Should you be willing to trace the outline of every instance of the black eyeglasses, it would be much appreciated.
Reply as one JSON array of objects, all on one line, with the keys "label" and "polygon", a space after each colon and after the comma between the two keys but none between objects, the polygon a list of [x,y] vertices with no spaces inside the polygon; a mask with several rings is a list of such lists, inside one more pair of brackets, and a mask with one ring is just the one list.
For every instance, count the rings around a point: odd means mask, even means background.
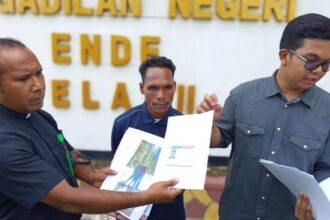
[{"label": "black eyeglasses", "polygon": [[289,52],[295,55],[299,58],[305,62],[305,66],[304,64],[305,69],[310,71],[313,70],[317,69],[320,65],[321,67],[323,72],[325,72],[329,71],[329,65],[330,61],[325,61],[321,62],[317,60],[307,59],[302,56],[295,51],[290,49],[288,49]]}]

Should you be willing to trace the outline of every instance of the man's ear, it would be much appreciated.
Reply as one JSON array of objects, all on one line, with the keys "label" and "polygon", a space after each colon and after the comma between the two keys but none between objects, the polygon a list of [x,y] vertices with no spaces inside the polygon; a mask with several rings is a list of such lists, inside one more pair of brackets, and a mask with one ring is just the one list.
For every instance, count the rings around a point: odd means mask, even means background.
[{"label": "man's ear", "polygon": [[144,94],[144,86],[143,82],[140,82],[139,85],[141,94]]},{"label": "man's ear", "polygon": [[289,61],[290,56],[290,52],[286,49],[280,49],[279,53],[280,63],[281,61],[281,66],[286,67]]}]

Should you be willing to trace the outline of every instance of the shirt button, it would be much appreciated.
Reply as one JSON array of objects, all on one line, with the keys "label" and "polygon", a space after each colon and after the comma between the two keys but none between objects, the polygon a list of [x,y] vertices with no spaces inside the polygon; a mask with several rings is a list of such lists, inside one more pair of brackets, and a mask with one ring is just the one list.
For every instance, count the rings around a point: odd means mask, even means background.
[{"label": "shirt button", "polygon": [[270,177],[270,174],[268,173],[267,172],[266,177]]},{"label": "shirt button", "polygon": [[283,106],[286,108],[289,106],[286,104]]},{"label": "shirt button", "polygon": [[258,220],[261,220],[261,218],[259,217],[255,218]]},{"label": "shirt button", "polygon": [[305,150],[306,149],[309,147],[306,145],[303,146]]},{"label": "shirt button", "polygon": [[262,196],[262,200],[265,200],[265,196]]},{"label": "shirt button", "polygon": [[275,153],[275,151],[273,151],[270,153],[274,155]]},{"label": "shirt button", "polygon": [[278,131],[280,131],[282,129],[278,127],[277,130]]},{"label": "shirt button", "polygon": [[251,130],[247,130],[247,133],[250,134],[251,132]]}]

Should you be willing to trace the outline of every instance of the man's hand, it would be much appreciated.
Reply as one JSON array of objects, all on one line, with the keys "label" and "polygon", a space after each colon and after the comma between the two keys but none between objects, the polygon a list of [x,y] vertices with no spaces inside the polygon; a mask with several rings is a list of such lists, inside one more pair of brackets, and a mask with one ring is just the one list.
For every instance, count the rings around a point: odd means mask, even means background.
[{"label": "man's hand", "polygon": [[91,185],[97,188],[99,188],[106,177],[106,176],[111,175],[115,175],[118,173],[117,172],[107,167],[99,169],[95,169],[91,166],[89,165],[77,164],[75,167],[75,174],[78,179],[82,180]]},{"label": "man's hand", "polygon": [[183,193],[183,190],[181,189],[175,189],[171,187],[175,186],[178,182],[178,179],[174,179],[167,181],[163,181],[157,182],[151,185],[145,193],[146,193],[148,201],[150,198],[151,200],[150,204],[151,203],[155,203],[172,202],[174,198]]},{"label": "man's hand", "polygon": [[206,94],[204,97],[204,100],[197,106],[196,111],[199,113],[208,112],[206,111],[214,110],[213,124],[211,138],[210,142],[210,146],[217,146],[219,143],[221,138],[221,134],[219,129],[215,126],[215,122],[219,119],[222,113],[222,107],[218,102],[217,96],[214,94],[208,95],[210,94]]},{"label": "man's hand", "polygon": [[[175,189],[170,187],[172,187],[178,183],[178,179],[173,179],[173,180],[157,182],[153,184],[145,191],[147,200],[151,200],[150,204],[154,203],[171,202],[178,195],[183,193],[183,189]],[[118,212],[111,213],[111,214],[116,217],[117,220],[127,220],[127,218],[122,215]],[[147,216],[146,215],[142,215],[140,219],[141,220],[146,220]]]},{"label": "man's hand", "polygon": [[313,214],[312,211],[311,204],[310,204],[308,196],[305,194],[302,193],[298,195],[295,207],[295,214],[298,220],[314,220]]},{"label": "man's hand", "polygon": [[105,178],[109,175],[116,175],[117,173],[117,172],[107,167],[104,168],[98,169],[97,169],[91,174],[92,176],[91,181],[92,179],[92,181],[88,183],[94,186],[94,187],[99,188],[103,182]]},{"label": "man's hand", "polygon": [[206,94],[204,97],[204,100],[198,105],[196,109],[197,113],[201,113],[206,112],[212,110],[214,110],[214,122],[218,120],[220,118],[222,111],[222,107],[218,102],[217,96],[214,94],[208,95],[210,94]]},{"label": "man's hand", "polygon": [[147,217],[144,213],[140,218],[139,220],[147,220],[148,216]]}]

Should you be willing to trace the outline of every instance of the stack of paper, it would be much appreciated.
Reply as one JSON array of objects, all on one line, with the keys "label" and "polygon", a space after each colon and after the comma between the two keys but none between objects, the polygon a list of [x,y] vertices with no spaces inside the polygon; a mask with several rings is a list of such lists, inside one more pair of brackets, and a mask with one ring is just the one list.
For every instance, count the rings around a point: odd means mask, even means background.
[{"label": "stack of paper", "polygon": [[320,186],[313,176],[305,172],[301,171],[296,168],[283,165],[277,164],[271,161],[261,159],[260,162],[278,179],[285,185],[286,185],[291,192],[296,196],[300,193],[306,193],[310,200],[316,220],[330,220],[330,180],[329,178],[321,182]]}]

